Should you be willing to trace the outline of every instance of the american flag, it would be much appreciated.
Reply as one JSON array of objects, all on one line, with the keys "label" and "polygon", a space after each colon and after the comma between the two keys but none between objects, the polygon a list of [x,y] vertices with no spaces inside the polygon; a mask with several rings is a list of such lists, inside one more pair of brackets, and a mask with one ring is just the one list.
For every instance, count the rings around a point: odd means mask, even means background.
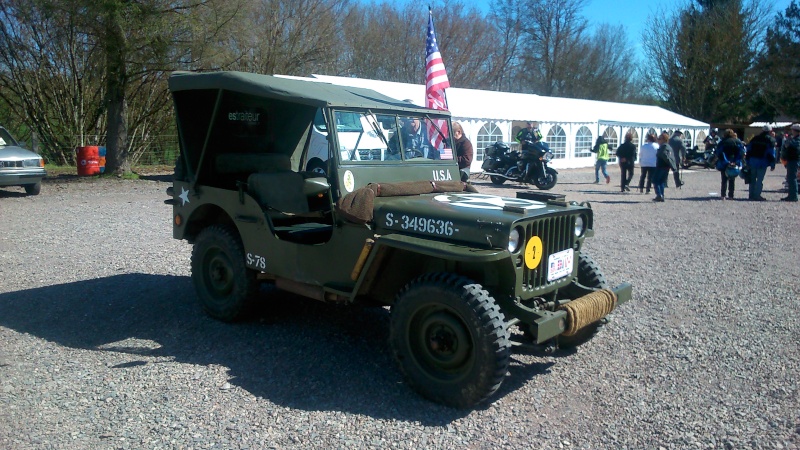
[{"label": "american flag", "polygon": [[[450,86],[444,64],[440,53],[435,35],[433,19],[431,11],[429,11],[429,18],[426,45],[426,107],[438,110],[448,110],[445,89]],[[433,136],[432,143],[436,149],[442,149],[443,139],[437,130],[433,123],[428,123],[428,135]],[[435,120],[436,124],[446,135],[450,133],[447,129],[447,122],[443,120]],[[447,158],[452,159],[452,150]],[[446,153],[442,155],[443,159],[447,154]]]}]

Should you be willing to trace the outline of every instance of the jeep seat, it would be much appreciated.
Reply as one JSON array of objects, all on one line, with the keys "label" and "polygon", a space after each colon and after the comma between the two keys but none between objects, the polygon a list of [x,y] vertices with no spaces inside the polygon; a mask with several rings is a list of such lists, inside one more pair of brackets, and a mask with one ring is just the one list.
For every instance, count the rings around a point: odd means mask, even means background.
[{"label": "jeep seat", "polygon": [[301,174],[290,170],[270,173],[252,173],[247,180],[248,191],[262,207],[279,211],[283,213],[299,215],[310,213],[308,199],[304,192],[305,177]]}]

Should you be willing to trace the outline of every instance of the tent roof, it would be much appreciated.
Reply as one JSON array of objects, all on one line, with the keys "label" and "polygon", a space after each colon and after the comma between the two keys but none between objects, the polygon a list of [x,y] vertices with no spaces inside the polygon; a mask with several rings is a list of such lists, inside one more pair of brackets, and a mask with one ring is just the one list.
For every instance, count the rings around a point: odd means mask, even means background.
[{"label": "tent roof", "polygon": [[[446,92],[450,110],[453,116],[459,118],[516,121],[537,120],[541,122],[560,123],[595,123],[650,126],[672,128],[708,128],[709,124],[677,114],[656,106],[542,96],[537,95],[458,88],[448,88]],[[408,99],[417,104],[422,104],[425,97],[425,85],[313,74],[315,78],[321,81],[341,85],[366,88],[400,99]]]},{"label": "tent roof", "polygon": [[366,108],[379,110],[383,109],[400,110],[422,113],[430,113],[429,109],[421,108],[415,105],[392,98],[381,93],[358,86],[345,86],[316,81],[311,79],[281,77],[241,72],[228,71],[203,73],[175,72],[169,78],[169,87],[172,92],[188,90],[209,89],[222,89],[260,97],[281,100],[318,107],[330,106]]}]

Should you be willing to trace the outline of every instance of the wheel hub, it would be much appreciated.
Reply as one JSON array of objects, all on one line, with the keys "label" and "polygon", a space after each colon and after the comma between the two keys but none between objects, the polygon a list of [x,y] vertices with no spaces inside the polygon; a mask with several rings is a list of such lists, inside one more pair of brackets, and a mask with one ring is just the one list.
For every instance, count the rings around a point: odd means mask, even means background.
[{"label": "wheel hub", "polygon": [[422,337],[421,355],[423,360],[432,365],[441,369],[453,369],[463,365],[468,360],[470,355],[469,334],[464,325],[453,315],[443,311],[439,311],[428,316],[421,325]]}]

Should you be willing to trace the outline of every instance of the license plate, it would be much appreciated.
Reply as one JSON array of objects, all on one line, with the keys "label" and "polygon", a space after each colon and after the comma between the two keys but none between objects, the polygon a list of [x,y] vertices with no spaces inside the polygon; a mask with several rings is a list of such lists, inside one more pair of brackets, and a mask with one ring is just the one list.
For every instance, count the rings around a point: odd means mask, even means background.
[{"label": "license plate", "polygon": [[568,275],[572,273],[574,257],[574,249],[568,249],[550,255],[548,259],[548,272],[547,281],[553,281]]}]

